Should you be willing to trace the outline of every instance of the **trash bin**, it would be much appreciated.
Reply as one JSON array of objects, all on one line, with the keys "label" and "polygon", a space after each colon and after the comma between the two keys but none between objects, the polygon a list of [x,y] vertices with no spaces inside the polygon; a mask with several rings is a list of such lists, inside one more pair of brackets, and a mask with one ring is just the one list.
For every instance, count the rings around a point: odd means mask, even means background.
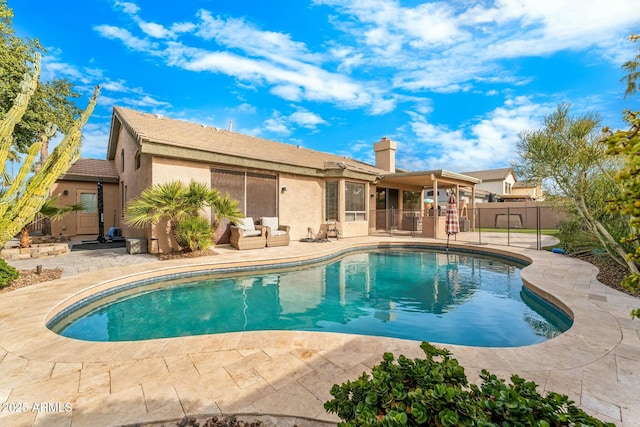
[{"label": "trash bin", "polygon": [[459,221],[460,227],[460,232],[468,232],[470,228],[470,220],[462,218],[461,217]]}]

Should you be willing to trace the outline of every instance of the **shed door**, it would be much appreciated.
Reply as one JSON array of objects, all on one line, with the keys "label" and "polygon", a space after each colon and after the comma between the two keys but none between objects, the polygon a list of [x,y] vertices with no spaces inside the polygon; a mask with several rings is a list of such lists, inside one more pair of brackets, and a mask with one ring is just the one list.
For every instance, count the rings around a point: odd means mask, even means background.
[{"label": "shed door", "polygon": [[77,212],[77,229],[76,234],[80,235],[89,234],[98,234],[98,223],[97,200],[97,191],[87,190],[77,190],[76,201],[84,205],[84,210]]}]

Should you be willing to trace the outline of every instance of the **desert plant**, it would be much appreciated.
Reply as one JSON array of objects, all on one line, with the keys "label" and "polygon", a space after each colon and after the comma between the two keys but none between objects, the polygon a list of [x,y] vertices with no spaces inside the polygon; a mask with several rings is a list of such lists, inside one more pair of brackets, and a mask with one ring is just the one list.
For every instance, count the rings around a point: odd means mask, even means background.
[{"label": "desert plant", "polygon": [[178,223],[186,218],[198,216],[200,211],[207,207],[212,209],[212,216],[219,219],[224,218],[233,221],[243,216],[238,207],[240,202],[230,199],[228,194],[222,195],[218,190],[209,188],[206,184],[191,181],[188,185],[180,181],[174,181],[155,185],[144,190],[140,196],[129,203],[125,212],[125,222],[135,228],[141,228],[159,223],[163,219],[167,219],[168,230],[173,236],[182,250],[182,243],[176,233]]},{"label": "desert plant", "polygon": [[182,246],[188,246],[191,251],[202,250],[206,250],[212,245],[213,233],[213,229],[208,220],[198,216],[193,216],[180,220],[177,224],[176,234],[179,242]]},{"label": "desert plant", "polygon": [[373,368],[371,376],[365,373],[356,380],[333,386],[330,393],[334,398],[324,404],[325,410],[337,414],[343,421],[339,426],[476,426],[480,427],[529,425],[534,426],[569,426],[578,425],[601,426],[614,426],[591,417],[572,403],[566,396],[551,392],[542,397],[537,391],[535,383],[527,381],[515,375],[511,377],[512,385],[483,369],[481,377],[482,385],[469,384],[463,368],[448,350],[438,348],[424,341],[421,346],[427,358],[411,360],[401,355],[396,361],[392,353],[385,353],[381,364]]},{"label": "desert plant", "polygon": [[20,243],[19,241],[20,248],[26,248],[31,247],[32,241],[29,231],[27,227],[25,227],[21,230],[20,235]]},{"label": "desert plant", "polygon": [[15,268],[8,264],[5,260],[0,258],[0,288],[7,286],[13,281],[19,277],[19,272]]}]

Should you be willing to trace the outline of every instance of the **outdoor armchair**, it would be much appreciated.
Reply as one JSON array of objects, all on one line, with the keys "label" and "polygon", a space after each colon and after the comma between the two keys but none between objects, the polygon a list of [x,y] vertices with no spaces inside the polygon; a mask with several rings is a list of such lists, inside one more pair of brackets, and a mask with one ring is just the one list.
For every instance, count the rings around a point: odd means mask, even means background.
[{"label": "outdoor armchair", "polygon": [[279,224],[279,220],[278,217],[262,217],[261,220],[262,227],[266,230],[266,244],[268,247],[279,246],[285,246],[289,245],[290,239],[289,231],[291,226]]},{"label": "outdoor armchair", "polygon": [[252,217],[246,217],[238,221],[230,227],[231,233],[230,242],[231,246],[239,250],[264,248],[266,245],[266,234],[263,227],[255,225]]}]

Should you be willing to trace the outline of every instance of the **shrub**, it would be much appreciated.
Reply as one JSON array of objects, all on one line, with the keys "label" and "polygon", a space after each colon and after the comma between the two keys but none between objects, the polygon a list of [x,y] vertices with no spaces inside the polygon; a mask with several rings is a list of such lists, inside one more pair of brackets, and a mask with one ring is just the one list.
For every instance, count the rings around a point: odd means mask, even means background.
[{"label": "shrub", "polygon": [[0,258],[0,288],[7,286],[13,281],[19,277],[19,272],[15,268],[8,264],[5,260]]},{"label": "shrub", "polygon": [[323,405],[328,412],[335,413],[344,421],[339,426],[476,426],[480,427],[529,425],[534,426],[570,426],[574,425],[613,426],[593,418],[577,407],[566,396],[551,392],[543,397],[536,390],[536,384],[525,380],[515,375],[511,377],[512,384],[508,385],[504,381],[483,369],[481,376],[482,382],[480,386],[473,384],[469,385],[463,369],[447,349],[439,349],[424,341],[421,346],[427,359],[409,359],[401,355],[396,362],[392,353],[385,353],[381,364],[373,368],[371,376],[365,373],[356,380],[333,386],[330,393],[334,398]]},{"label": "shrub", "polygon": [[213,242],[213,230],[209,221],[199,216],[194,216],[179,220],[176,230],[176,235],[178,239],[178,243],[182,246],[188,246],[191,251],[200,250],[205,250],[212,246]]}]

